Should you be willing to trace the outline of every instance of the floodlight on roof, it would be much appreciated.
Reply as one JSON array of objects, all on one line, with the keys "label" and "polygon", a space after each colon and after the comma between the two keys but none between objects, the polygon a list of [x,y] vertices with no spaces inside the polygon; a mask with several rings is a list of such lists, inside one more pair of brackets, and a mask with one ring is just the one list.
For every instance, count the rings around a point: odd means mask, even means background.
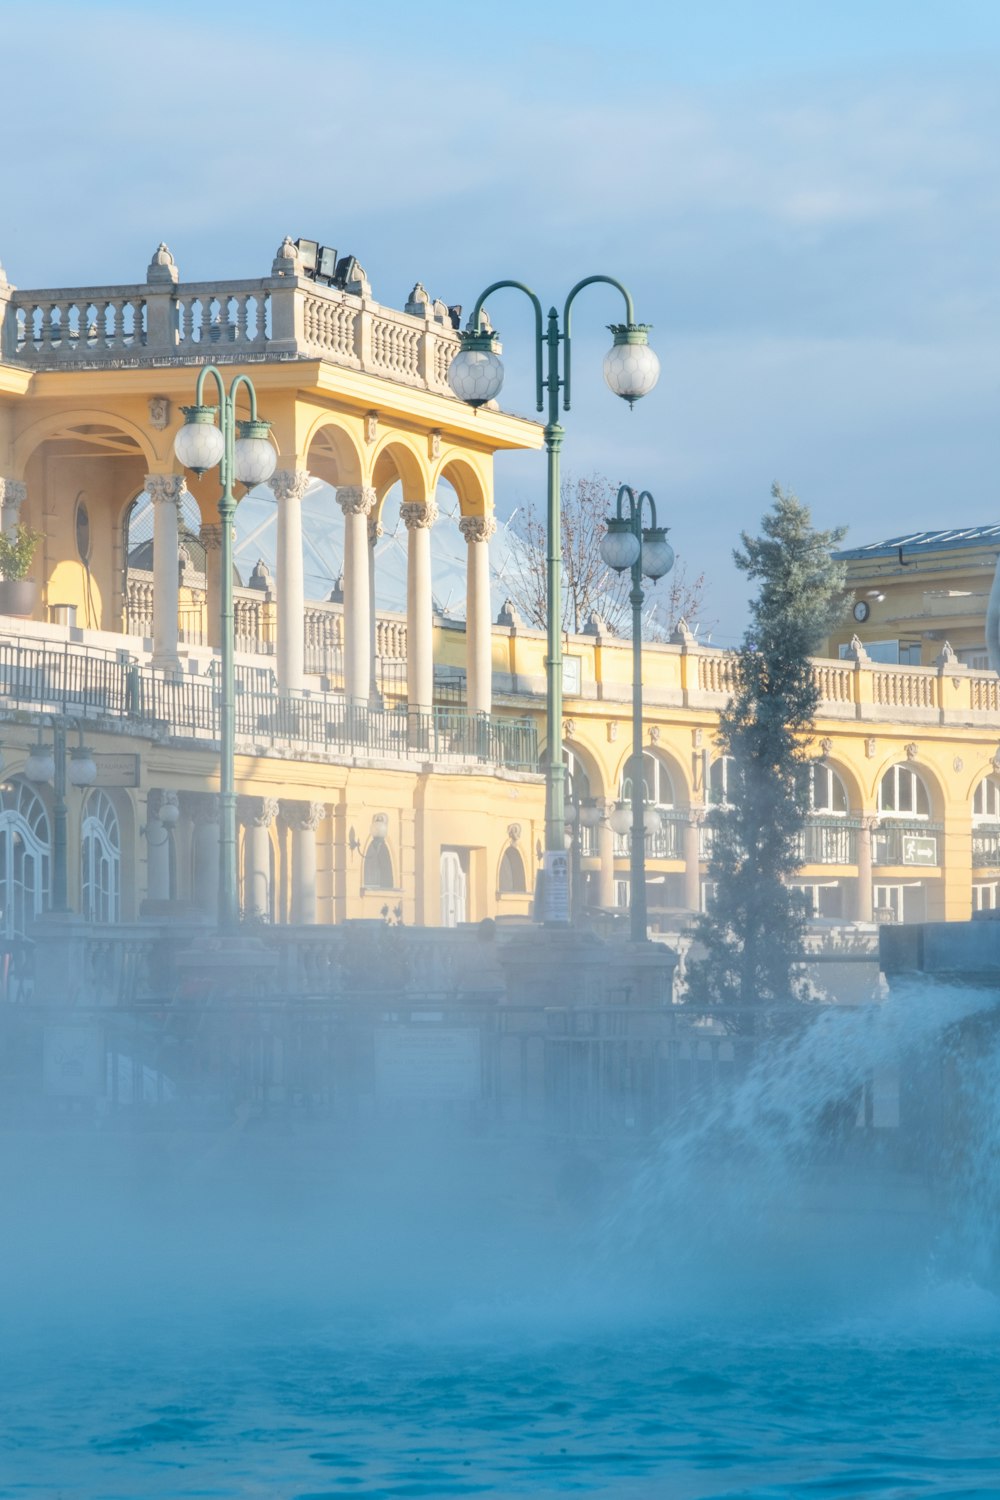
[{"label": "floodlight on roof", "polygon": [[329,282],[333,280],[336,274],[337,252],[335,248],[323,246],[319,249],[317,265],[317,278]]},{"label": "floodlight on roof", "polygon": [[357,279],[359,264],[356,258],[351,254],[340,259],[337,264],[334,279],[335,283],[338,287],[345,288],[353,281]]},{"label": "floodlight on roof", "polygon": [[303,269],[307,275],[315,275],[317,264],[317,257],[319,249],[318,241],[300,238],[295,241],[296,248],[299,254]]}]

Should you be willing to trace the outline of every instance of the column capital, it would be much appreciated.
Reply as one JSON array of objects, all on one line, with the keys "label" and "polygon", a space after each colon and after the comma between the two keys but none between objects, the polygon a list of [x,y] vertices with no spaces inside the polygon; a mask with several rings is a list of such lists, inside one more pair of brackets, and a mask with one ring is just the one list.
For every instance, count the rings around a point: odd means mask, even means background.
[{"label": "column capital", "polygon": [[488,542],[495,535],[497,528],[493,515],[485,516],[464,516],[459,519],[459,528],[467,543]]},{"label": "column capital", "polygon": [[239,798],[239,810],[243,823],[260,828],[269,828],[278,814],[279,806],[277,799],[269,797],[243,796]]},{"label": "column capital", "polygon": [[375,506],[377,499],[375,487],[351,485],[352,486],[339,486],[336,491],[337,501],[345,515],[352,514],[369,515]]},{"label": "column capital", "polygon": [[368,536],[369,544],[373,546],[384,534],[384,530],[380,520],[376,519],[373,515],[369,514],[368,521]]},{"label": "column capital", "polygon": [[165,502],[177,503],[186,487],[183,474],[146,474],[144,482],[144,488],[154,504]]},{"label": "column capital", "polygon": [[437,521],[439,514],[438,508],[433,498],[422,501],[408,502],[401,503],[400,514],[408,531],[427,528],[433,526]]},{"label": "column capital", "polygon": [[25,482],[8,478],[0,477],[0,507],[17,509],[24,503],[27,497],[27,487]]},{"label": "column capital", "polygon": [[218,793],[192,793],[187,795],[190,799],[191,808],[190,815],[196,826],[209,825],[217,825],[220,820],[220,797]]},{"label": "column capital", "polygon": [[307,469],[285,469],[276,471],[268,482],[278,501],[300,500],[304,497],[312,477]]},{"label": "column capital", "polygon": [[222,544],[222,528],[221,523],[202,523],[200,530],[200,539],[206,551],[220,551]]},{"label": "column capital", "polygon": [[293,829],[303,831],[315,831],[326,816],[327,808],[326,804],[321,802],[303,802],[281,799],[280,804],[281,818]]}]

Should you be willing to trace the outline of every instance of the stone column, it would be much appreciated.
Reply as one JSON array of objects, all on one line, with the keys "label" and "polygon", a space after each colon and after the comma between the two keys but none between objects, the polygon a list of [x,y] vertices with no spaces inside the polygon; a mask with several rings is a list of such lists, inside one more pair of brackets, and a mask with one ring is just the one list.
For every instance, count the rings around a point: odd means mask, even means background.
[{"label": "stone column", "polygon": [[368,706],[371,681],[371,611],[367,521],[376,501],[375,491],[372,487],[342,486],[337,489],[337,500],[344,514],[344,648],[345,690],[348,703],[353,706]]},{"label": "stone column", "polygon": [[304,687],[304,607],[305,603],[301,503],[311,477],[305,469],[277,470],[269,482],[277,501],[277,626],[276,659],[278,688],[283,694]]},{"label": "stone column", "polygon": [[490,713],[492,708],[492,620],[490,595],[489,540],[496,532],[496,523],[492,516],[472,516],[460,518],[460,529],[468,545],[467,569],[466,640],[467,676],[467,706],[469,714]]},{"label": "stone column", "polygon": [[861,817],[857,840],[857,864],[858,870],[855,911],[855,920],[871,923],[874,917],[873,882],[873,832],[878,820],[875,816],[865,815]]},{"label": "stone column", "polygon": [[221,562],[222,530],[221,523],[202,523],[200,531],[200,538],[205,549],[206,599],[206,619],[205,640],[207,644],[217,649],[221,646]]},{"label": "stone column", "polygon": [[615,836],[607,816],[607,806],[605,806],[604,815],[596,827],[596,836],[597,850],[600,861],[598,889],[598,902],[601,909],[612,909],[615,905],[614,854]]},{"label": "stone column", "polygon": [[178,503],[185,486],[184,476],[175,474],[150,474],[145,477],[145,488],[152,500],[154,512],[153,563],[153,666],[176,672],[181,667],[178,652],[179,561]]},{"label": "stone column", "polygon": [[220,813],[218,793],[198,794],[193,814],[194,826],[193,859],[193,895],[199,910],[213,917],[217,916],[218,910],[220,879],[220,848],[219,835]]},{"label": "stone column", "polygon": [[683,855],[685,863],[684,882],[684,904],[687,910],[698,913],[701,907],[701,878],[700,831],[704,820],[705,812],[703,808],[689,808],[687,819],[683,827]]},{"label": "stone column", "polygon": [[26,484],[17,480],[0,478],[0,529],[4,535],[12,535],[20,521],[20,509],[27,496]]},{"label": "stone column", "polygon": [[245,917],[268,920],[271,913],[271,850],[270,829],[278,810],[278,800],[266,797],[247,797],[241,799],[241,810],[245,828],[243,908]]},{"label": "stone column", "polygon": [[370,608],[369,613],[369,644],[370,702],[380,702],[378,681],[376,673],[377,659],[377,624],[375,550],[378,540],[383,536],[383,526],[370,514],[367,525],[368,537],[368,571]]},{"label": "stone column", "polygon": [[167,802],[176,803],[176,794],[152,788],[147,796],[145,833],[147,852],[147,899],[151,902],[165,902],[171,899],[170,867],[171,863],[170,852],[171,834],[160,818],[161,807]]},{"label": "stone column", "polygon": [[439,514],[433,498],[420,502],[405,502],[401,507],[401,515],[407,529],[407,693],[410,712],[428,713],[433,705],[433,626],[430,531]]},{"label": "stone column", "polygon": [[326,804],[315,802],[302,803],[291,801],[281,801],[281,814],[291,831],[291,884],[290,917],[292,923],[306,925],[316,923],[317,848],[316,843],[316,831],[326,814]]}]

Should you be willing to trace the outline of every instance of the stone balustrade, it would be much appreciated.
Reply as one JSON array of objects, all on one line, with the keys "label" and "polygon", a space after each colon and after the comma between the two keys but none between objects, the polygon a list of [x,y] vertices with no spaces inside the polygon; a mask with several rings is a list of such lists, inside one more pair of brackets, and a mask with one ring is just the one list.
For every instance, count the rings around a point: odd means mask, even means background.
[{"label": "stone balustrade", "polygon": [[161,275],[166,262],[150,267],[150,281],[120,286],[10,290],[0,300],[0,359],[42,370],[113,368],[317,358],[451,397],[446,372],[459,344],[458,335],[438,306],[428,301],[421,313],[397,311],[373,301],[363,281],[360,293],[323,285],[296,274],[299,262],[288,260],[289,270],[254,280],[183,283]]}]

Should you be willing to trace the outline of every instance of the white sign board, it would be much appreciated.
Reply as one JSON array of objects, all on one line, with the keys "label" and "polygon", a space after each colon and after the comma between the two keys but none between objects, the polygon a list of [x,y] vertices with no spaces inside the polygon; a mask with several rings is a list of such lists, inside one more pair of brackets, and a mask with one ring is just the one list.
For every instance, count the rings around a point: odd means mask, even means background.
[{"label": "white sign board", "polygon": [[937,864],[937,840],[935,836],[903,835],[902,840],[903,863],[909,865],[918,865],[933,866]]},{"label": "white sign board", "polygon": [[479,1031],[475,1028],[409,1027],[378,1028],[374,1035],[375,1089],[377,1099],[388,1102],[419,1101],[455,1102],[481,1098],[482,1086]]},{"label": "white sign board", "polygon": [[559,851],[546,851],[543,856],[543,885],[542,918],[543,922],[556,922],[565,923],[569,921],[569,863],[567,853]]}]

